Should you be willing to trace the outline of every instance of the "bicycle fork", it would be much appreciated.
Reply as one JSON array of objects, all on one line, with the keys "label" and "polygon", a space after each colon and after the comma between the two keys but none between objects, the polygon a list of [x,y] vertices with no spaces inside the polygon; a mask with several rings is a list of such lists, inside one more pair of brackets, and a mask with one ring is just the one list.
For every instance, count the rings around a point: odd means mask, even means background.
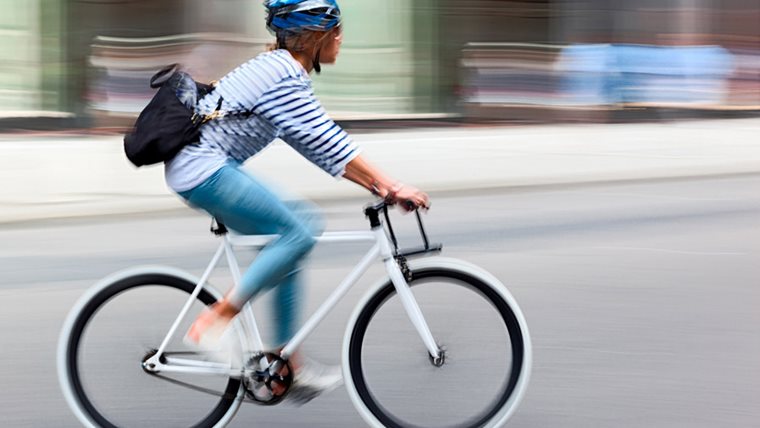
[{"label": "bicycle fork", "polygon": [[372,229],[378,234],[377,239],[380,246],[380,254],[385,265],[387,273],[397,292],[404,308],[408,316],[421,338],[428,351],[431,358],[435,365],[442,361],[441,351],[434,338],[419,306],[414,296],[403,272],[392,252],[389,242],[384,230],[380,227]]}]

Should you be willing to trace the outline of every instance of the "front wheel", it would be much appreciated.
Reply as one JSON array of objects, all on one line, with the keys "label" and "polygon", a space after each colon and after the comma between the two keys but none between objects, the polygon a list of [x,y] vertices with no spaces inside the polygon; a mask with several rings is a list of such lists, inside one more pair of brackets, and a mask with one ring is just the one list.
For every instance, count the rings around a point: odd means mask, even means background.
[{"label": "front wheel", "polygon": [[474,266],[459,261],[446,259],[431,259],[412,267],[410,287],[442,354],[442,361],[432,359],[405,311],[392,283],[387,282],[369,294],[355,312],[347,330],[344,343],[343,366],[347,388],[354,404],[368,423],[377,427],[501,427],[513,413],[527,386],[531,363],[530,339],[524,318],[514,299],[498,280]]},{"label": "front wheel", "polygon": [[[83,425],[101,427],[207,427],[222,426],[230,420],[239,406],[241,395],[240,379],[224,376],[161,372],[146,370],[143,363],[153,356],[195,287],[195,280],[182,272],[167,268],[138,268],[113,275],[89,290],[71,312],[62,329],[58,353],[59,378],[67,403]],[[220,295],[209,288],[204,288],[193,303],[175,338],[170,341],[163,359],[178,358],[200,365],[207,363],[206,356],[185,346],[181,340],[190,323],[203,308],[217,301]]]}]

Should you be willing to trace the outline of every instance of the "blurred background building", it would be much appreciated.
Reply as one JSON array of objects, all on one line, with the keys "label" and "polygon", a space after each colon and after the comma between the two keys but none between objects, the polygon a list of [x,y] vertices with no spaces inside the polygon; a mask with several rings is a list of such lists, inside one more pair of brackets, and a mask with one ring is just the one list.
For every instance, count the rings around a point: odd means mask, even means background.
[{"label": "blurred background building", "polygon": [[[386,0],[379,2],[341,0],[345,21],[345,40],[339,63],[315,79],[315,88],[328,110],[339,120],[417,119],[578,120],[603,121],[639,117],[619,113],[658,114],[667,110],[705,114],[760,111],[760,7],[755,0],[464,0]],[[161,66],[181,61],[198,80],[213,80],[265,49],[273,39],[265,29],[262,0],[1,0],[0,31],[4,35],[0,49],[0,117],[5,128],[32,127],[45,123],[66,127],[121,127],[130,123],[151,96],[146,79]]]}]

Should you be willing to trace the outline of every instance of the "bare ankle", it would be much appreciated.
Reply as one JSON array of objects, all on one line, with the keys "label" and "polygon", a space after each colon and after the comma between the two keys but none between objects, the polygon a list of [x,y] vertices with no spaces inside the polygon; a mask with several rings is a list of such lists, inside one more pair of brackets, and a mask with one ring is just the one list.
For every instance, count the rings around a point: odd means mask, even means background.
[{"label": "bare ankle", "polygon": [[212,311],[218,316],[228,320],[230,320],[236,316],[239,312],[239,309],[233,305],[226,299],[225,299],[218,302],[211,307]]},{"label": "bare ankle", "polygon": [[294,370],[300,370],[300,369],[303,364],[303,360],[301,357],[301,353],[297,351],[296,351],[289,357],[288,361],[290,362],[291,366]]}]

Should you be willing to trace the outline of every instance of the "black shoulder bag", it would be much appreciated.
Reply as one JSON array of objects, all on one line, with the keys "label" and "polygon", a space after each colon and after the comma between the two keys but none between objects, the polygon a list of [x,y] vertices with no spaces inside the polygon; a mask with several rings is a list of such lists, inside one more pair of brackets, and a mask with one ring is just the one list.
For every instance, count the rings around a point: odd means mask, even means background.
[{"label": "black shoulder bag", "polygon": [[[171,64],[155,74],[150,81],[151,88],[159,88],[149,103],[141,112],[133,128],[124,138],[124,149],[127,157],[137,167],[154,164],[170,160],[187,144],[199,141],[201,125],[221,115],[220,109],[223,100],[220,96],[215,112],[208,115],[200,115],[195,113],[195,106],[198,100],[214,90],[213,86],[196,82],[186,73],[179,71],[177,64]],[[180,99],[181,95],[186,101]]]}]

